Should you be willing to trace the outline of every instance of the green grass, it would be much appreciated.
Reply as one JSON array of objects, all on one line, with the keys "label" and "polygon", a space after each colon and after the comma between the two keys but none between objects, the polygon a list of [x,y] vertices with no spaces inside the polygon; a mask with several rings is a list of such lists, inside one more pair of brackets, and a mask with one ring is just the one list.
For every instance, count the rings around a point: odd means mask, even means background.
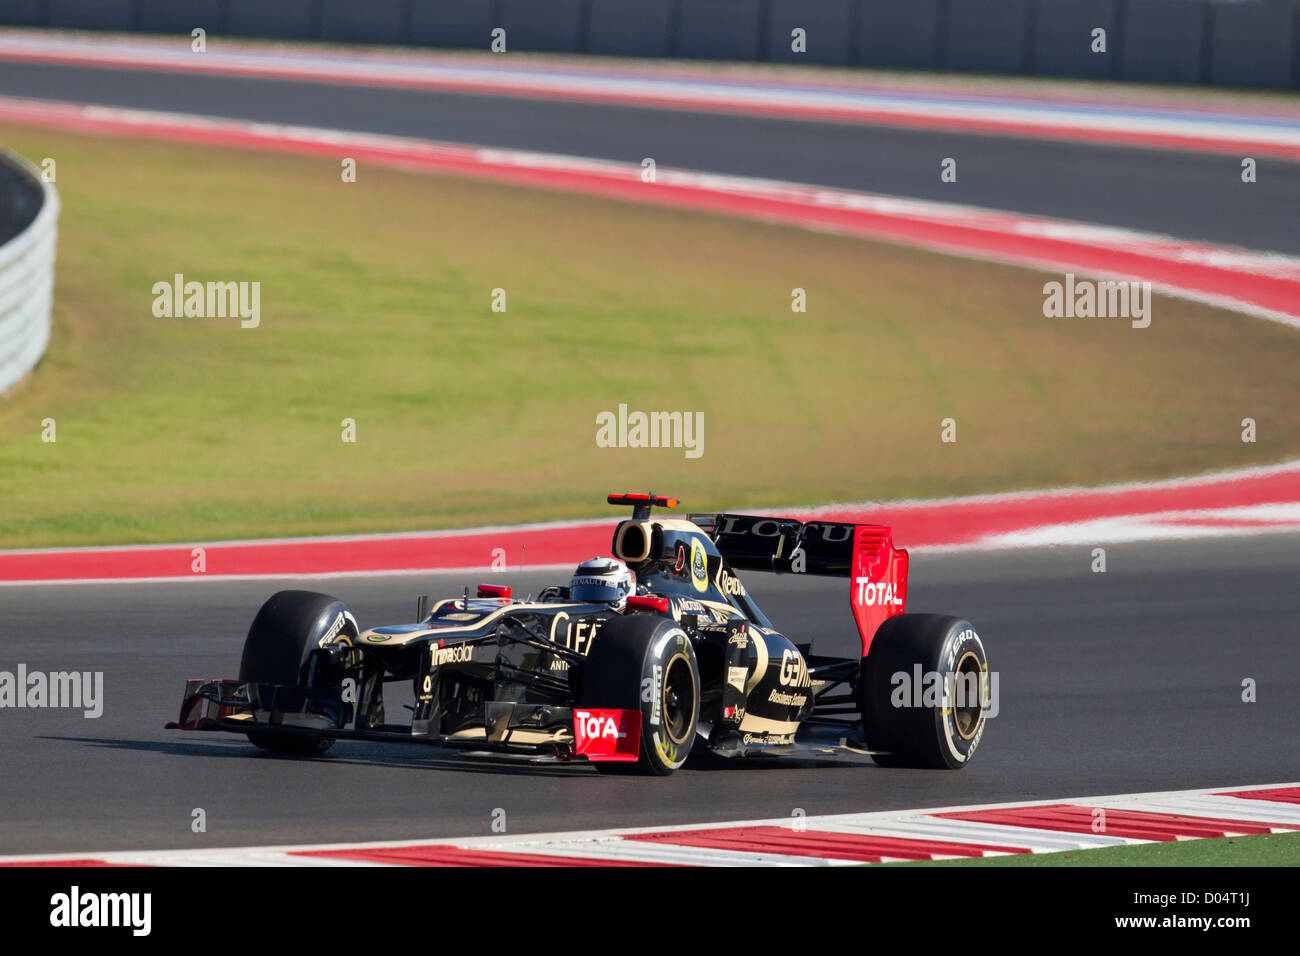
[{"label": "green grass", "polygon": [[[337,161],[81,136],[0,125],[3,140],[31,159],[56,158],[62,205],[53,343],[33,375],[0,402],[0,547],[205,539],[455,526],[593,515],[607,490],[646,489],[679,495],[688,509],[933,496],[1159,477],[1274,461],[1300,452],[1300,333],[1275,324],[1159,297],[1150,329],[1134,330],[1124,321],[1044,319],[1041,274],[872,243],[712,216],[361,166],[356,184],[341,183]],[[260,281],[261,327],[241,330],[235,320],[154,318],[151,287],[179,272],[191,279]],[[595,446],[596,414],[618,408],[704,411],[704,456],[691,461],[678,449],[603,449]],[[1242,444],[1239,422],[1248,415],[1259,422],[1259,442]],[[939,442],[942,418],[957,419],[958,443]],[[791,313],[792,288],[807,289],[808,313]],[[42,419],[56,419],[57,443],[40,441]],[[492,289],[506,289],[507,312],[490,311]],[[341,442],[342,419],[356,420],[357,443]]]},{"label": "green grass", "polygon": [[1300,866],[1300,833],[1288,833],[1141,844],[1045,854],[1018,854],[970,859],[910,862],[887,865],[900,866],[1096,867],[1253,866]]}]

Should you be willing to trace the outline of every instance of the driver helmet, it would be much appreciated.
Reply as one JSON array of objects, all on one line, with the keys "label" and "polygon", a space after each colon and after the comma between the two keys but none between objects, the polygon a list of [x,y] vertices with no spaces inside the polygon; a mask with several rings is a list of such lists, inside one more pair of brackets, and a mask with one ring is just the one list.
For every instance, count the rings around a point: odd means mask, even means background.
[{"label": "driver helmet", "polygon": [[634,574],[624,562],[613,558],[596,557],[580,563],[570,581],[570,596],[572,600],[585,603],[606,603],[616,610],[624,610],[628,596],[635,593],[636,583]]}]

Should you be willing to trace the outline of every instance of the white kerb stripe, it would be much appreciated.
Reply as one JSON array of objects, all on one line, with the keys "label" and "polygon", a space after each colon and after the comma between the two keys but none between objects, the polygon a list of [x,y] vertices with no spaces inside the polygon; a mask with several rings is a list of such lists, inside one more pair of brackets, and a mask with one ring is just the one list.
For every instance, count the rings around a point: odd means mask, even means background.
[{"label": "white kerb stripe", "polygon": [[821,831],[870,836],[892,837],[1031,849],[1036,852],[1045,852],[1124,845],[1150,841],[1099,834],[1070,832],[923,816],[918,816],[890,824],[855,825],[840,822],[823,825],[809,823],[809,828]]},{"label": "white kerb stripe", "polygon": [[[751,852],[679,845],[664,841],[619,840],[546,843],[502,844],[492,846],[489,851],[564,857],[579,857],[597,860],[622,861],[699,866],[803,866],[858,865],[859,861],[849,861],[767,852]],[[469,843],[459,844],[464,850],[483,851],[490,848]]]}]

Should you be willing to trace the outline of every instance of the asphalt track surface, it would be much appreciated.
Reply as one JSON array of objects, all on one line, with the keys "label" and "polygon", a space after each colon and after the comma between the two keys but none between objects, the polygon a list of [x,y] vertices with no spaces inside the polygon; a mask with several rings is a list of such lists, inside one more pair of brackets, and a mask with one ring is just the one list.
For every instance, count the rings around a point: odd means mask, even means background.
[{"label": "asphalt track surface", "polygon": [[[998,707],[972,764],[962,772],[887,770],[870,765],[775,758],[708,762],[663,779],[605,777],[587,765],[522,762],[462,755],[438,748],[342,742],[323,758],[264,755],[241,737],[164,731],[161,725],[176,716],[184,678],[234,676],[246,627],[263,598],[281,586],[304,586],[337,594],[351,604],[363,627],[409,620],[417,593],[459,594],[461,577],[336,578],[328,581],[225,581],[127,585],[62,585],[0,588],[1,670],[103,670],[106,708],[98,720],[65,710],[0,709],[0,853],[78,852],[488,835],[494,808],[504,809],[509,833],[786,817],[799,807],[810,815],[1219,786],[1226,788],[1294,779],[1300,760],[1300,664],[1296,585],[1300,577],[1300,534],[1265,534],[1251,537],[1109,546],[1106,574],[1091,573],[1091,548],[914,555],[908,608],[962,614],[978,625],[999,680]],[[858,643],[847,608],[847,581],[748,574],[747,584],[777,624],[821,653],[854,655]],[[523,592],[556,575],[494,575]],[[207,833],[190,832],[193,809],[206,810]],[[1257,681],[1255,704],[1240,699],[1245,678]]]},{"label": "asphalt track surface", "polygon": [[[660,166],[759,177],[985,207],[1169,234],[1180,238],[1300,255],[1300,231],[1282,210],[1300,208],[1300,164],[1259,158],[1257,183],[1243,184],[1239,157],[921,130],[406,89],[30,63],[0,62],[0,94],[389,134],[468,144],[545,151],[635,163],[652,156]],[[957,183],[940,182],[940,163],[945,156],[957,159]]]},{"label": "asphalt track surface", "polygon": [[[1088,548],[914,556],[909,595],[911,609],[961,613],[980,628],[999,679],[999,708],[969,769],[956,773],[779,759],[711,762],[660,780],[599,776],[591,767],[468,757],[436,748],[340,743],[323,759],[264,755],[238,736],[167,733],[186,677],[234,676],[246,626],[262,600],[278,587],[305,586],[334,593],[351,603],[364,627],[407,620],[417,593],[459,593],[461,578],[376,577],[330,580],[0,587],[0,669],[104,671],[106,712],[94,721],[60,710],[0,710],[0,853],[45,853],[469,836],[489,833],[493,810],[503,808],[510,833],[784,817],[799,807],[809,815],[1220,786],[1227,788],[1293,779],[1300,760],[1299,609],[1300,535],[1272,534],[1244,538],[1109,546],[1107,574],[1092,574]],[[1257,184],[1241,184],[1239,158],[991,136],[401,89],[0,62],[0,94],[347,129],[636,162],[648,155],[664,166],[779,179],[1088,221],[1254,248],[1300,254],[1300,230],[1278,210],[1300,208],[1300,165],[1261,159]],[[749,576],[747,583],[776,623],[800,641],[814,635],[817,653],[856,654],[845,581]],[[552,576],[498,576],[523,593]],[[958,158],[958,183],[939,183],[939,160]],[[191,812],[206,810],[207,833],[191,832]],[[1255,704],[1240,700],[1245,678],[1257,681]]]}]

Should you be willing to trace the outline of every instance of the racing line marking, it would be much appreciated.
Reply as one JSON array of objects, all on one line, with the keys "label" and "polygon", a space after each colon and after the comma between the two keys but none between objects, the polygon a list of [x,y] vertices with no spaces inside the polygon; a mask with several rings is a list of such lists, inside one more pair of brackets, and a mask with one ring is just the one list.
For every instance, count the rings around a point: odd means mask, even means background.
[{"label": "racing line marking", "polygon": [[815,816],[768,820],[653,828],[343,844],[10,856],[0,857],[0,866],[212,866],[395,865],[418,866],[781,866],[842,865],[1087,850],[1110,846],[1300,831],[1300,782],[1232,789],[1216,788],[991,805]]}]

